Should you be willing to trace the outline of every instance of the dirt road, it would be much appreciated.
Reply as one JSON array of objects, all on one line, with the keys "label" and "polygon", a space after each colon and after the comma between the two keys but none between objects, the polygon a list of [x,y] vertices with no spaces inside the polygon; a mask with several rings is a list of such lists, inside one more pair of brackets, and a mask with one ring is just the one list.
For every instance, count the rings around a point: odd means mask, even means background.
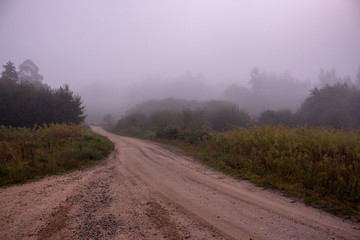
[{"label": "dirt road", "polygon": [[113,135],[97,127],[93,127],[94,131],[109,138],[116,143],[116,150],[107,160],[98,165],[83,171],[78,171],[65,175],[49,177],[42,180],[22,185],[0,189],[0,239],[248,239],[360,239],[360,224],[345,221],[318,210],[306,206],[295,200],[283,197],[279,194],[256,187],[245,181],[240,181],[223,175],[197,163],[191,159],[169,151],[145,141]]}]

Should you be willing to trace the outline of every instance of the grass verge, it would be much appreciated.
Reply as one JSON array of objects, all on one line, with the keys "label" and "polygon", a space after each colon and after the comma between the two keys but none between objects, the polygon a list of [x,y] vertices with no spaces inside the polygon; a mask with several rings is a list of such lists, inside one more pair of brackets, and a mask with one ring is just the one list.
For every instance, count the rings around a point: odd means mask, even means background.
[{"label": "grass verge", "polygon": [[92,165],[107,156],[114,148],[114,144],[106,138],[96,134],[86,127],[78,125],[55,124],[50,125],[36,126],[32,129],[28,128],[16,128],[0,126],[0,186],[4,186],[12,184],[19,183],[49,175],[71,171]]}]

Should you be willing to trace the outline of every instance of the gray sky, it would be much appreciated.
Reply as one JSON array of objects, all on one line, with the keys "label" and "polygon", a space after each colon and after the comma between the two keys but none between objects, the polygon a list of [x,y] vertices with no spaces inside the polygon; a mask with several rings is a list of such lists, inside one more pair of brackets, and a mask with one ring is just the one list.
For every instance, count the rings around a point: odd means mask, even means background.
[{"label": "gray sky", "polygon": [[316,79],[321,68],[328,69],[335,67],[341,76],[349,73],[352,78],[360,65],[360,5],[358,0],[188,0],[106,0],[102,1],[90,0],[0,0],[0,65],[10,60],[18,65],[28,58],[32,59],[39,67],[45,83],[55,87],[68,83],[74,91],[84,96],[85,103],[98,91],[109,94],[98,94],[96,99],[106,99],[110,96],[121,95],[126,96],[128,89],[159,76],[163,79],[177,79],[190,71],[196,74],[201,73],[204,79],[213,85],[222,87],[233,82],[247,84],[249,73],[254,66],[269,72],[283,72],[288,69],[297,79]]}]

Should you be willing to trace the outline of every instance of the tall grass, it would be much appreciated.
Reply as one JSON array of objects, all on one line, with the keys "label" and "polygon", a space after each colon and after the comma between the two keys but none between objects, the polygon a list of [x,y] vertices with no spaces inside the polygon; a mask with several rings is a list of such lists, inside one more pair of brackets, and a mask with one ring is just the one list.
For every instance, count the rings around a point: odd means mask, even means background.
[{"label": "tall grass", "polygon": [[108,139],[97,135],[84,127],[79,125],[55,124],[50,125],[36,126],[33,128],[17,128],[0,126],[0,186],[21,182],[38,177],[79,168],[90,164],[105,157],[110,153],[114,146]]},{"label": "tall grass", "polygon": [[360,213],[360,131],[302,127],[292,128],[281,126],[269,125],[264,127],[239,128],[223,133],[212,134],[211,139],[201,143],[196,149],[202,153],[202,159],[216,167],[262,184],[285,190],[304,198],[309,202],[315,203],[331,210],[349,213]]}]

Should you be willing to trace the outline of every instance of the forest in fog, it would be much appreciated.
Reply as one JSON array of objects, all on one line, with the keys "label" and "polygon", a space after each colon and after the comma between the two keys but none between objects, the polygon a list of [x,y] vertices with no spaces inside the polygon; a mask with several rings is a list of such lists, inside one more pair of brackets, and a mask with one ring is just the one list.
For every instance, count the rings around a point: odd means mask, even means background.
[{"label": "forest in fog", "polygon": [[79,124],[83,122],[85,118],[81,97],[73,94],[68,85],[66,85],[57,89],[53,89],[42,82],[43,78],[39,73],[39,69],[32,60],[28,59],[18,66],[18,72],[15,65],[10,61],[3,66],[0,79],[0,125],[18,127],[31,127],[38,125],[57,123]]},{"label": "forest in fog", "polygon": [[[153,114],[159,112],[179,113],[185,110],[188,110],[199,113],[205,124],[206,115],[213,114],[217,111],[227,127],[244,126],[250,124],[265,125],[270,123],[279,124],[284,124],[290,126],[298,126],[306,124],[312,126],[324,126],[338,128],[357,128],[360,124],[360,108],[359,104],[360,94],[359,90],[360,86],[360,67],[354,79],[348,76],[342,77],[338,76],[335,69],[328,71],[321,70],[317,81],[312,88],[309,82],[296,80],[288,73],[281,75],[262,73],[256,67],[251,71],[249,83],[249,88],[238,85],[232,85],[226,88],[218,99],[212,98],[203,101],[191,99],[170,98],[158,99],[152,99],[141,102],[128,109],[125,116],[134,115],[142,116],[144,120]],[[103,120],[108,123],[113,117],[109,113]],[[246,120],[238,120],[240,111],[242,115],[246,115]],[[193,87],[189,87],[190,90],[198,88]],[[227,119],[225,112],[229,114]],[[211,123],[206,123],[211,126]]]},{"label": "forest in fog", "polygon": [[57,89],[67,84],[73,93],[81,96],[85,109],[86,121],[90,123],[101,123],[105,114],[111,114],[117,120],[137,104],[145,101],[172,98],[180,100],[194,100],[198,101],[221,100],[232,102],[252,117],[259,117],[264,110],[280,111],[288,108],[295,114],[315,87],[322,88],[325,83],[346,82],[349,87],[356,85],[360,54],[357,50],[360,46],[360,8],[358,0],[340,0],[300,1],[276,0],[272,1],[250,0],[239,1],[235,0],[204,0],[183,2],[174,0],[120,1],[109,0],[104,3],[92,1],[18,0],[2,0],[0,4],[0,67],[11,61],[17,67],[29,58],[39,67],[44,83],[52,89]]},{"label": "forest in fog", "polygon": [[[343,77],[339,76],[334,68],[328,71],[321,70],[317,80],[313,85],[308,81],[301,81],[294,78],[289,72],[279,75],[274,73],[270,74],[255,68],[251,71],[247,87],[237,84],[230,85],[222,90],[218,90],[219,94],[212,93],[203,81],[201,75],[196,76],[188,74],[171,89],[163,87],[163,92],[157,94],[156,98],[151,97],[152,91],[141,94],[141,88],[134,94],[149,98],[144,101],[134,102],[128,105],[126,111],[121,113],[117,110],[101,115],[104,122],[114,121],[116,117],[128,117],[135,114],[142,115],[144,119],[148,118],[153,114],[159,112],[179,113],[186,110],[196,112],[203,123],[212,126],[209,116],[218,114],[223,120],[222,129],[239,126],[245,126],[250,124],[265,125],[270,123],[297,126],[306,124],[312,126],[324,126],[338,128],[357,128],[360,124],[360,66],[354,78],[347,75]],[[4,65],[0,80],[1,101],[0,110],[0,123],[9,126],[31,126],[35,124],[52,123],[82,123],[85,119],[85,106],[81,97],[70,90],[68,85],[55,89],[42,82],[44,78],[39,72],[39,68],[32,60],[27,59],[17,67],[10,61]],[[92,122],[91,115],[88,122]],[[219,130],[218,126],[213,129]]]},{"label": "forest in fog", "polygon": [[107,156],[115,147],[112,142],[93,133],[88,125],[100,125],[111,133],[155,141],[178,147],[201,162],[233,176],[244,178],[261,185],[279,189],[333,212],[360,215],[360,0],[268,0],[205,0],[189,1],[167,0],[108,0],[104,1],[86,0],[15,0],[0,0],[0,185],[13,184],[49,174],[81,168]]}]

